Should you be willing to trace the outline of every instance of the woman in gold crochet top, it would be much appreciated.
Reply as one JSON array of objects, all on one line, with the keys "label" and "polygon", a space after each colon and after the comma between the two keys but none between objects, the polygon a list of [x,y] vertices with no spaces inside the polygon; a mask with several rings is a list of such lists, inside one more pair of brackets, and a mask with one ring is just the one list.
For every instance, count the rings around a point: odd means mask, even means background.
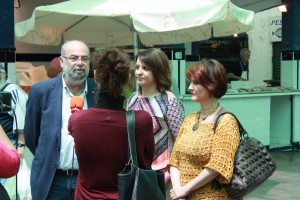
[{"label": "woman in gold crochet top", "polygon": [[187,70],[186,75],[191,82],[188,89],[191,93],[191,100],[200,103],[201,107],[201,111],[196,111],[187,116],[181,126],[178,136],[177,136],[168,166],[173,186],[170,193],[172,199],[197,200],[211,199],[216,200],[223,200],[232,199],[228,196],[224,187],[217,189],[214,184],[217,180],[220,184],[226,184],[230,182],[233,172],[235,153],[239,144],[239,131],[237,122],[233,116],[229,114],[225,114],[220,120],[215,132],[213,128],[216,116],[224,110],[217,100],[227,92],[227,77],[225,69],[218,61],[211,59],[203,59],[192,66]]}]

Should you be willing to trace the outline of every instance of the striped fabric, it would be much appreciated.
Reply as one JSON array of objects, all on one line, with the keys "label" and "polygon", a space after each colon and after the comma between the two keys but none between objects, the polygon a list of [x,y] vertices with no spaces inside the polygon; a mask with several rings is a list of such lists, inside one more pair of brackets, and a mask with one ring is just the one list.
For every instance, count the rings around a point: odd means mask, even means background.
[{"label": "striped fabric", "polygon": [[153,131],[155,142],[155,152],[154,161],[156,161],[152,167],[154,169],[164,169],[168,161],[174,142],[179,130],[180,126],[183,121],[184,117],[184,109],[182,103],[176,98],[172,92],[168,91],[157,96],[148,97],[144,98],[139,98],[136,93],[132,94],[128,99],[127,108],[129,110],[144,110],[148,112],[152,116],[153,124]]}]

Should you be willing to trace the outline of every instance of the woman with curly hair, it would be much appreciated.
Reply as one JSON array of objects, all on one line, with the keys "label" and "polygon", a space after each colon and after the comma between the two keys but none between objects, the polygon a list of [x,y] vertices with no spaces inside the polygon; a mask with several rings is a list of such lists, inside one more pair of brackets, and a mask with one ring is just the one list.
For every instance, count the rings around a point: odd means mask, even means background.
[{"label": "woman with curly hair", "polygon": [[[76,155],[78,159],[79,171],[75,195],[75,199],[79,200],[84,199],[118,199],[118,189],[117,174],[121,172],[128,160],[128,139],[126,119],[126,112],[123,106],[124,96],[122,96],[124,87],[127,84],[129,76],[130,62],[127,54],[116,48],[105,50],[105,51],[94,57],[93,63],[94,71],[94,80],[100,85],[96,106],[87,110],[83,110],[73,113],[69,120],[69,131],[74,138]],[[154,140],[152,130],[152,120],[150,115],[145,111],[135,111],[135,124],[136,146],[138,162],[139,166],[143,168],[149,168],[152,162],[154,153]]]}]

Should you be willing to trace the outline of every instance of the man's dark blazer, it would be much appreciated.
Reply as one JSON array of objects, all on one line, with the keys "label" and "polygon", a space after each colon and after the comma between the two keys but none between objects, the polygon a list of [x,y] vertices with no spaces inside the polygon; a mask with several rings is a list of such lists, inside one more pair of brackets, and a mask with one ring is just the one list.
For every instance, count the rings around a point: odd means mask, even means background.
[{"label": "man's dark blazer", "polygon": [[[59,160],[61,144],[62,105],[62,101],[63,87],[62,76],[57,77],[33,85],[30,91],[26,107],[26,112],[24,132],[26,144],[34,156],[31,171],[31,188],[33,200],[42,200],[46,199],[50,189]],[[88,90],[87,97],[88,107],[91,107],[95,105],[95,93],[97,92],[98,88],[93,79],[87,78]]]}]

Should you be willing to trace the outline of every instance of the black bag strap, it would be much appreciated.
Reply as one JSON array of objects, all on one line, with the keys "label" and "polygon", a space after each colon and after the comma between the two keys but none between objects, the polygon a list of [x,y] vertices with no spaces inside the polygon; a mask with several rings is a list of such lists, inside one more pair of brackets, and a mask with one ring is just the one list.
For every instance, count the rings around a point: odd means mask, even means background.
[{"label": "black bag strap", "polygon": [[229,114],[233,116],[236,120],[238,124],[239,127],[240,137],[247,137],[248,135],[247,131],[244,128],[238,119],[233,113],[225,111],[225,112],[220,113],[217,117],[214,124],[214,128],[213,129],[215,134],[215,132],[221,117],[225,114]]},{"label": "black bag strap", "polygon": [[7,86],[11,84],[12,83],[8,83],[4,85],[4,86],[0,91],[4,91],[4,90]]},{"label": "black bag strap", "polygon": [[[218,115],[215,120],[213,130],[215,134],[215,132],[217,127],[220,120],[223,115],[228,114],[232,115],[236,120],[238,124],[239,128],[240,136],[240,141],[243,138],[248,137],[248,133],[247,132],[243,127],[239,120],[238,119],[233,113],[229,112],[224,109],[217,113]],[[212,182],[212,188],[214,188],[216,190],[220,190],[222,188],[222,184],[220,184],[220,182],[215,179]]]},{"label": "black bag strap", "polygon": [[10,200],[10,198],[7,192],[4,187],[3,187],[1,183],[0,184],[0,200]]},{"label": "black bag strap", "polygon": [[134,110],[130,110],[126,112],[127,125],[128,139],[128,144],[129,158],[132,163],[137,166],[138,166],[136,150],[135,135],[135,112]]}]

